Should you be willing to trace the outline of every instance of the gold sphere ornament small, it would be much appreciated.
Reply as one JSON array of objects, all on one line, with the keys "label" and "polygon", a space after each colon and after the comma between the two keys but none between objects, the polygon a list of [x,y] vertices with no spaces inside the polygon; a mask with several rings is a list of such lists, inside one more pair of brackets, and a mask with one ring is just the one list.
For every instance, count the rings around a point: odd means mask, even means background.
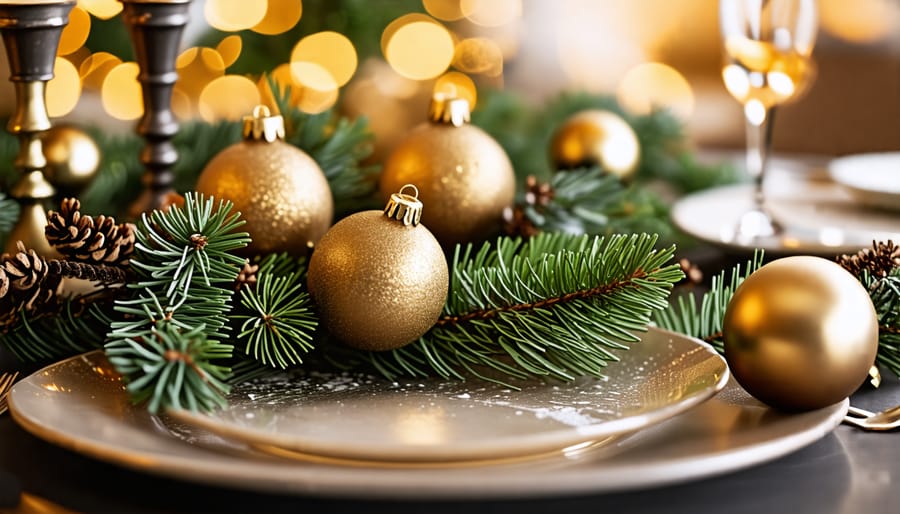
[{"label": "gold sphere ornament small", "polygon": [[310,259],[307,278],[309,291],[317,305],[321,319],[329,334],[348,346],[369,351],[384,351],[399,348],[416,340],[434,325],[441,313],[448,293],[449,277],[447,262],[441,247],[431,232],[420,223],[423,205],[415,195],[403,194],[406,189],[416,190],[414,186],[407,185],[391,196],[384,211],[370,210],[357,213],[345,218],[333,226],[318,243]]},{"label": "gold sphere ornament small", "polygon": [[470,116],[468,100],[460,98],[446,98],[437,94],[432,100],[430,111],[430,121],[416,127],[391,153],[385,163],[380,182],[380,191],[385,200],[406,183],[415,183],[419,189],[421,201],[428,206],[423,215],[423,222],[446,249],[450,249],[458,243],[480,242],[501,231],[504,210],[513,204],[516,186],[515,175],[510,161],[501,146],[483,130],[468,123]]},{"label": "gold sphere ornament small", "polygon": [[78,196],[92,181],[96,175],[99,168],[101,157],[99,147],[92,137],[84,131],[76,126],[63,124],[54,126],[45,132],[42,136],[42,148],[46,163],[45,174],[49,182],[54,185],[59,196],[72,197]]},{"label": "gold sphere ornament small", "polygon": [[558,169],[568,169],[597,166],[607,172],[615,175],[624,180],[630,179],[636,170],[640,161],[640,145],[636,134],[630,125],[619,115],[605,110],[592,109],[579,112],[571,116],[553,133],[550,150],[552,163]]},{"label": "gold sphere ornament small", "polygon": [[792,411],[817,409],[833,404],[849,396],[865,381],[878,351],[878,318],[873,304],[866,290],[853,275],[829,260],[810,256],[796,256],[778,259],[758,269],[738,287],[727,307],[723,327],[725,357],[736,380],[754,397],[775,408]]},{"label": "gold sphere ornament small", "polygon": [[253,242],[242,252],[247,255],[282,252],[298,256],[307,254],[309,250],[327,231],[333,219],[333,199],[328,182],[318,165],[308,154],[283,140],[285,132],[283,118],[279,115],[271,115],[267,106],[256,106],[252,115],[244,118],[243,141],[230,146],[215,156],[203,170],[196,184],[196,191],[219,198],[230,200],[246,222],[244,228],[250,235]]}]

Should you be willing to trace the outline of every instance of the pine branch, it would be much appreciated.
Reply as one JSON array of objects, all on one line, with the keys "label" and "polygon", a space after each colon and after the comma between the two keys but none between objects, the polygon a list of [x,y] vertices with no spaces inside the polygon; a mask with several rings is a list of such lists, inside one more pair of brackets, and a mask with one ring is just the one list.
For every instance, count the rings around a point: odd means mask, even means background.
[{"label": "pine branch", "polygon": [[668,210],[640,188],[636,187],[626,188],[618,178],[595,168],[561,171],[554,174],[550,182],[542,183],[532,176],[526,179],[526,189],[522,199],[506,217],[507,234],[528,237],[539,232],[562,232],[575,235],[609,235],[615,233],[631,233],[650,232],[668,236],[671,231],[668,221]]},{"label": "pine branch", "polygon": [[249,244],[248,234],[235,231],[243,224],[238,214],[231,214],[232,203],[187,193],[184,207],[175,206],[143,216],[136,233],[137,240],[130,264],[138,279],[127,287],[135,291],[133,298],[116,301],[116,309],[125,319],[112,323],[105,350],[111,361],[126,378],[128,389],[135,401],[147,401],[151,413],[169,407],[208,410],[222,404],[227,387],[223,382],[229,371],[222,365],[212,364],[212,360],[230,357],[233,346],[223,342],[229,336],[228,315],[231,308],[232,286],[244,261],[230,253]]},{"label": "pine branch", "polygon": [[841,266],[855,276],[868,291],[879,320],[879,348],[876,361],[888,369],[896,376],[900,377],[900,248],[891,241],[885,242],[873,242],[873,248],[862,250],[856,254],[839,256],[836,260]]},{"label": "pine branch", "polygon": [[655,312],[654,321],[660,327],[703,340],[715,347],[721,354],[724,350],[722,333],[725,311],[737,287],[763,264],[764,254],[763,250],[757,250],[741,272],[741,266],[737,265],[726,275],[724,270],[712,278],[710,289],[698,300],[693,291],[680,295],[670,308]]},{"label": "pine branch", "polygon": [[286,254],[273,254],[264,258],[260,264],[255,285],[240,288],[240,313],[233,318],[240,323],[237,338],[238,343],[243,344],[245,354],[263,365],[282,368],[302,363],[301,354],[313,349],[313,337],[318,321],[312,310],[310,296],[304,291],[305,259],[298,260]]},{"label": "pine branch", "polygon": [[19,313],[17,321],[2,337],[3,343],[17,359],[23,362],[46,361],[60,359],[90,350],[102,347],[111,319],[111,304],[106,291],[97,296],[91,295],[85,297],[60,299],[44,307],[43,312],[33,314],[26,311]]},{"label": "pine branch", "polygon": [[640,338],[633,332],[644,330],[653,311],[665,308],[672,285],[683,276],[677,264],[667,265],[675,249],[654,250],[657,237],[648,235],[599,237],[573,236],[558,233],[539,235],[525,242],[519,239],[500,238],[494,246],[486,244],[475,254],[472,245],[456,248],[449,296],[442,316],[434,327],[415,343],[390,352],[357,354],[386,377],[434,375],[461,378],[468,374],[492,381],[539,376],[570,380],[582,375],[600,376],[608,362],[618,360],[612,350],[621,350]]}]

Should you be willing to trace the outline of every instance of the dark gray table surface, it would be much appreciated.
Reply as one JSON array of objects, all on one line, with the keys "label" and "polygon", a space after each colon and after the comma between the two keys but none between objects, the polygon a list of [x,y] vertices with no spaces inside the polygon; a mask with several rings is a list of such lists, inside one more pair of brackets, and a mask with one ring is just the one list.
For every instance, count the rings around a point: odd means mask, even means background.
[{"label": "dark gray table surface", "polygon": [[[18,427],[8,414],[0,417],[0,467],[17,477],[26,491],[73,510],[85,512],[283,512],[378,514],[465,512],[469,514],[501,512],[629,513],[662,512],[677,514],[727,513],[856,514],[900,513],[900,432],[870,433],[844,425],[814,444],[774,461],[718,477],[671,486],[616,494],[552,497],[538,499],[476,502],[365,501],[334,498],[266,495],[212,487],[172,480],[121,468],[48,444]],[[851,399],[852,404],[872,411],[900,404],[900,380],[884,373],[885,381],[878,390],[865,385]]]}]

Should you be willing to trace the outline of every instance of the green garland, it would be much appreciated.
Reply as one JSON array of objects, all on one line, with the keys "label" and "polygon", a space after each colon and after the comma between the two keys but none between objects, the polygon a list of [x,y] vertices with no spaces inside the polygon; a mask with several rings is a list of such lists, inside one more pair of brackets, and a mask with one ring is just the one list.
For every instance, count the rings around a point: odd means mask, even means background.
[{"label": "green garland", "polygon": [[[698,171],[672,116],[660,111],[644,117],[626,117],[640,137],[645,160],[636,180],[628,186],[597,168],[553,173],[535,153],[552,129],[551,120],[561,120],[578,108],[603,106],[621,112],[609,98],[563,95],[545,111],[526,110],[512,95],[490,94],[476,121],[497,134],[521,176],[544,176],[553,192],[546,202],[518,204],[538,234],[530,239],[503,237],[481,246],[459,246],[453,257],[450,294],[439,322],[418,341],[394,351],[378,353],[353,351],[332,343],[319,330],[315,307],[305,288],[306,260],[271,254],[246,262],[232,253],[250,242],[230,204],[187,193],[184,206],[145,214],[138,224],[127,284],[106,285],[98,294],[61,300],[35,317],[22,312],[1,341],[22,360],[53,360],[102,344],[113,365],[125,376],[131,396],[154,412],[168,408],[207,410],[221,406],[230,384],[312,361],[341,366],[364,366],[388,377],[407,376],[476,377],[501,382],[528,376],[568,379],[581,375],[599,376],[614,357],[610,350],[624,348],[651,322],[709,339],[739,278],[726,285],[723,274],[700,303],[679,299],[680,309],[667,309],[670,290],[684,275],[673,260],[665,203],[645,187],[649,181],[664,180],[685,191],[697,186]],[[288,128],[287,141],[312,154],[325,172],[342,215],[372,206],[378,167],[363,164],[371,151],[371,138],[364,120],[349,121],[329,113],[310,115],[289,108],[283,91],[277,97]],[[83,197],[86,212],[119,209],[140,192],[137,136],[111,138],[95,131],[105,159],[98,177]],[[237,123],[187,123],[175,141],[182,157],[175,170],[178,189],[188,192],[208,160],[239,137]],[[900,289],[892,280],[869,284],[887,322],[896,326],[896,303],[884,300]],[[706,185],[732,179],[729,167],[717,167],[699,173]],[[15,202],[0,198],[0,230],[17,217]],[[8,138],[0,135],[0,153],[14,151]],[[894,345],[885,362],[896,361],[896,337],[883,343]],[[661,236],[621,234],[633,232],[657,233]]]}]

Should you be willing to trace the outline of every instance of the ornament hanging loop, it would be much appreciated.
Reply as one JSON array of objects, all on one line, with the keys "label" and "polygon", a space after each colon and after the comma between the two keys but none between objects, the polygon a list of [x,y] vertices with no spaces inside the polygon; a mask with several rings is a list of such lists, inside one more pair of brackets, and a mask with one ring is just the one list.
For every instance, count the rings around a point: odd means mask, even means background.
[{"label": "ornament hanging loop", "polygon": [[443,94],[437,93],[432,98],[429,109],[429,118],[433,123],[448,124],[456,127],[460,127],[470,122],[471,117],[470,106],[468,100],[461,98],[449,97]]},{"label": "ornament hanging loop", "polygon": [[264,105],[258,105],[253,109],[252,115],[243,117],[243,136],[244,140],[261,141],[271,143],[277,140],[283,140],[285,137],[285,125],[282,115],[272,115],[268,107]]},{"label": "ornament hanging loop", "polygon": [[[406,184],[401,187],[399,192],[392,194],[384,210],[384,215],[389,218],[397,220],[407,226],[414,226],[418,225],[421,219],[423,204],[418,198],[418,188],[412,184]],[[414,194],[410,195],[402,192],[408,188],[411,188]]]}]

